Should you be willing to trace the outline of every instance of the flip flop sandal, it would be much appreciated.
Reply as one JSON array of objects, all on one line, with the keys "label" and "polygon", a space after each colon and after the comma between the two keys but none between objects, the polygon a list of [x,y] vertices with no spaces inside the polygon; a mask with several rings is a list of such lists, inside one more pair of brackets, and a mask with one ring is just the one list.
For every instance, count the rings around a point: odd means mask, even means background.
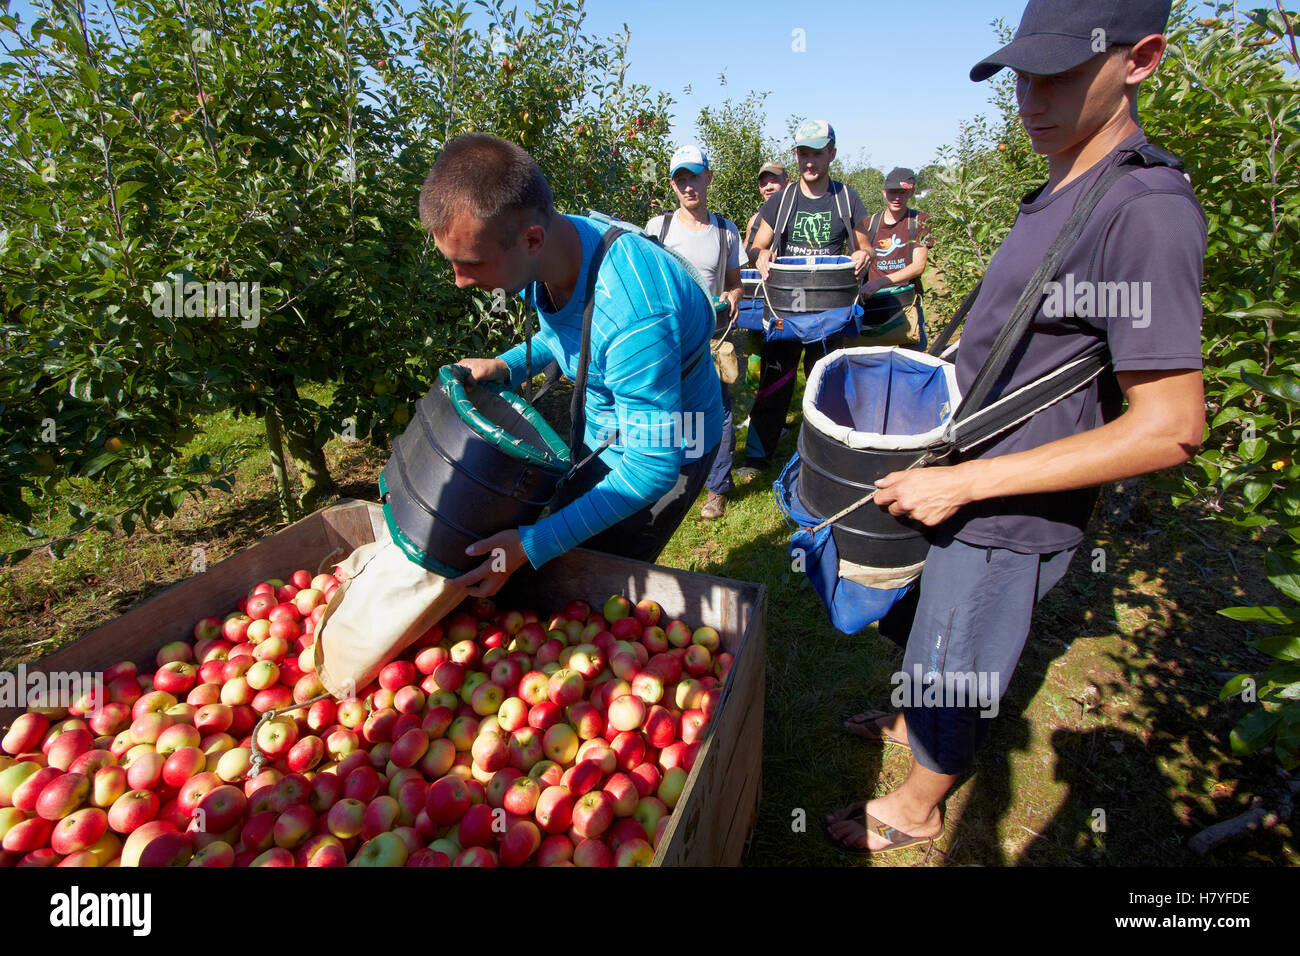
[{"label": "flip flop sandal", "polygon": [[911,751],[909,743],[894,737],[876,727],[874,722],[881,718],[893,716],[891,713],[878,710],[868,710],[851,717],[845,721],[846,729],[855,736],[868,740],[899,747]]},{"label": "flip flop sandal", "polygon": [[827,838],[837,849],[850,854],[866,856],[878,856],[898,850],[923,844],[933,845],[934,841],[943,834],[946,824],[941,824],[941,830],[933,836],[913,836],[884,823],[865,811],[865,803],[854,805],[848,814],[840,819],[856,823],[868,832],[874,832],[879,836],[891,841],[889,846],[876,850],[849,845],[830,833],[831,823],[823,821],[823,830]]}]

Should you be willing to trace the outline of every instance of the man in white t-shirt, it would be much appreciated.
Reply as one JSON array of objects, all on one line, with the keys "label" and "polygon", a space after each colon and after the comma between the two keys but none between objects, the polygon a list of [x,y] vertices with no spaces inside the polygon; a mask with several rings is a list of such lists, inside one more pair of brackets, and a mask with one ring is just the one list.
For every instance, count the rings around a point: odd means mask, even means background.
[{"label": "man in white t-shirt", "polygon": [[[675,212],[652,218],[646,225],[646,232],[683,256],[695,266],[714,295],[727,299],[726,318],[735,319],[742,292],[740,269],[741,240],[736,225],[724,217],[710,213],[707,207],[707,196],[713,173],[704,152],[694,143],[680,147],[673,155],[670,166],[671,183],[679,205]],[[722,399],[725,412],[721,445],[705,487],[708,496],[700,514],[707,519],[717,519],[725,511],[725,496],[734,488],[730,474],[734,448],[734,425],[730,396],[726,383],[722,383]]]}]

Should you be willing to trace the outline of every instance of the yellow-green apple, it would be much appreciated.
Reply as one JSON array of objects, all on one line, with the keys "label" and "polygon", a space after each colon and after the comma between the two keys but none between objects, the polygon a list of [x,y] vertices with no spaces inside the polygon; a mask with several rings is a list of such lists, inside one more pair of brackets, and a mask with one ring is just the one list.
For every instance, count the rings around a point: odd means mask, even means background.
[{"label": "yellow-green apple", "polygon": [[104,835],[108,828],[107,814],[101,809],[96,807],[88,807],[72,813],[58,820],[50,834],[50,846],[57,853],[64,856],[84,850],[91,846]]},{"label": "yellow-green apple", "polygon": [[225,783],[234,783],[245,780],[251,767],[251,750],[246,747],[236,747],[222,754],[217,762],[216,773]]},{"label": "yellow-green apple", "polygon": [[357,867],[404,867],[409,855],[408,848],[402,839],[394,833],[386,832],[377,835],[362,846],[349,865]]},{"label": "yellow-green apple", "polygon": [[299,614],[306,618],[316,607],[323,603],[324,599],[323,591],[308,587],[299,591],[293,598],[292,602]]},{"label": "yellow-green apple", "polygon": [[546,730],[543,739],[543,749],[546,757],[563,766],[570,764],[576,755],[580,744],[579,738],[576,732],[566,724],[557,723]]},{"label": "yellow-green apple", "polygon": [[449,655],[452,661],[462,664],[468,669],[473,669],[479,665],[482,657],[482,651],[474,639],[467,639],[453,643],[449,650]]},{"label": "yellow-green apple", "polygon": [[171,717],[175,723],[185,723],[192,726],[193,722],[193,717],[198,707],[187,702],[179,702],[167,710],[166,714]]},{"label": "yellow-green apple", "polygon": [[607,740],[601,736],[582,743],[575,758],[576,761],[593,760],[599,765],[603,774],[613,773],[617,768],[617,757],[609,747]]},{"label": "yellow-green apple", "polygon": [[465,782],[456,776],[449,775],[440,778],[431,785],[426,800],[426,810],[431,821],[437,825],[449,825],[457,823],[469,808],[471,799],[469,790]]},{"label": "yellow-green apple", "polygon": [[627,598],[621,595],[612,595],[605,603],[601,613],[608,623],[629,616],[632,612],[632,604]]},{"label": "yellow-green apple", "polygon": [[683,712],[694,709],[698,709],[704,690],[699,681],[692,678],[686,678],[678,682],[675,699],[675,705]]},{"label": "yellow-green apple", "polygon": [[86,851],[95,856],[99,866],[103,867],[118,860],[122,847],[122,839],[113,831],[108,831]]},{"label": "yellow-green apple", "polygon": [[632,814],[632,818],[639,822],[647,836],[655,832],[660,820],[668,816],[670,811],[663,801],[652,795],[647,794],[642,796]]},{"label": "yellow-green apple", "polygon": [[670,809],[675,808],[681,796],[685,786],[688,774],[684,767],[674,766],[665,771],[656,794],[661,801]]},{"label": "yellow-green apple", "polygon": [[469,703],[474,712],[479,716],[496,715],[504,699],[504,694],[501,688],[487,680],[477,685],[471,694]]},{"label": "yellow-green apple", "polygon": [[502,730],[512,733],[526,726],[528,722],[529,705],[518,697],[509,697],[503,701],[497,713],[498,723]]},{"label": "yellow-green apple", "polygon": [[94,867],[98,867],[99,863],[97,857],[88,850],[82,850],[70,854],[64,857],[55,865],[59,867],[81,868]]},{"label": "yellow-green apple", "polygon": [[127,782],[126,770],[119,766],[102,767],[92,778],[92,784],[90,796],[90,803],[95,806],[104,809],[111,807],[116,800],[129,789]]},{"label": "yellow-green apple", "polygon": [[250,667],[245,675],[245,679],[250,687],[259,691],[271,687],[279,681],[280,672],[277,664],[272,661],[263,659],[258,661]]},{"label": "yellow-green apple", "polygon": [[455,764],[457,754],[456,747],[449,738],[444,737],[430,741],[428,748],[418,763],[418,767],[427,779],[435,780],[447,774]]},{"label": "yellow-green apple", "polygon": [[535,819],[543,831],[549,834],[559,834],[567,830],[571,823],[576,798],[566,787],[554,785],[544,789],[538,799],[534,814]]},{"label": "yellow-green apple", "polygon": [[250,704],[256,693],[242,674],[228,679],[221,686],[220,702],[232,706]]},{"label": "yellow-green apple", "polygon": [[721,644],[719,632],[711,626],[701,626],[693,632],[691,640],[693,645],[704,647],[709,653],[711,658],[718,650]]}]

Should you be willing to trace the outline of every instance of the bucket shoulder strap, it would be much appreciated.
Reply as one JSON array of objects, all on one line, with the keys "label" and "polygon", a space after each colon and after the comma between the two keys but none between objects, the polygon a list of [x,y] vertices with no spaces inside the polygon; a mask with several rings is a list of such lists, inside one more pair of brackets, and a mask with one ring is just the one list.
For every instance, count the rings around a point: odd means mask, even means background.
[{"label": "bucket shoulder strap", "polygon": [[857,251],[855,224],[852,217],[852,204],[849,192],[850,188],[842,182],[831,180],[831,190],[834,204],[846,231],[846,243],[849,254]]},{"label": "bucket shoulder strap", "polygon": [[783,190],[774,227],[774,234],[772,242],[772,250],[773,258],[780,256],[783,244],[783,234],[797,206],[798,194],[800,190],[798,181],[788,184]]},{"label": "bucket shoulder strap", "polygon": [[661,219],[661,224],[658,239],[660,244],[664,244],[668,233],[671,226],[672,220],[675,216],[675,212],[664,213]]}]

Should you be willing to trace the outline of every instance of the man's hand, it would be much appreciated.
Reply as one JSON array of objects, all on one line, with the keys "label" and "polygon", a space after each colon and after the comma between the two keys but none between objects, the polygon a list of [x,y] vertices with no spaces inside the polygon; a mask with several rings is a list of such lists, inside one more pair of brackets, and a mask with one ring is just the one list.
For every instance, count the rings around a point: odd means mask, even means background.
[{"label": "man's hand", "polygon": [[764,281],[768,280],[773,257],[770,249],[763,249],[759,251],[755,267],[760,274]]},{"label": "man's hand", "polygon": [[509,381],[509,368],[505,362],[498,358],[466,358],[459,360],[457,364],[468,369],[475,382],[489,382],[493,381],[504,382]]},{"label": "man's hand", "polygon": [[975,500],[971,470],[961,464],[953,466],[919,467],[906,471],[893,472],[877,480],[874,503],[885,508],[895,517],[908,517],[930,527],[936,526],[954,515],[960,507]]},{"label": "man's hand", "polygon": [[466,588],[468,594],[477,597],[488,597],[497,593],[513,573],[528,561],[517,529],[509,529],[468,546],[466,553],[472,555],[488,554],[488,560],[474,569],[450,581],[451,585]]},{"label": "man's hand", "polygon": [[743,289],[735,289],[728,293],[728,297],[730,301],[730,306],[728,312],[728,317],[731,322],[738,318],[739,306],[742,296]]},{"label": "man's hand", "polygon": [[853,263],[855,278],[860,279],[867,266],[870,253],[869,249],[857,249],[850,257]]}]

